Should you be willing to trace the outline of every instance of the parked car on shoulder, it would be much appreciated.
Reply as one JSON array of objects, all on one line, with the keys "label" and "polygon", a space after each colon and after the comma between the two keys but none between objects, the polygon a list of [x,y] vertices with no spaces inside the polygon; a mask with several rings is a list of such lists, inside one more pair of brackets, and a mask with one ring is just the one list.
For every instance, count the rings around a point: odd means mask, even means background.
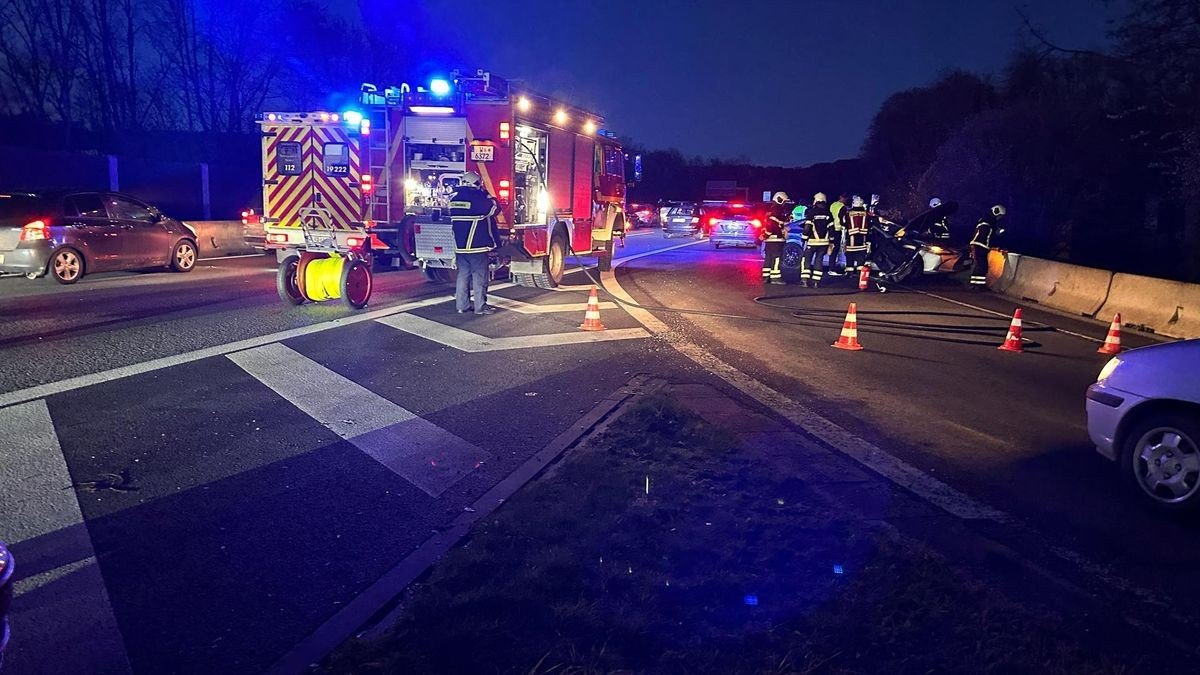
[{"label": "parked car on shoulder", "polygon": [[61,284],[73,284],[86,274],[105,271],[159,267],[167,267],[178,272],[189,272],[195,267],[198,255],[195,231],[189,225],[165,215],[155,207],[123,194],[112,192],[59,191],[42,193],[0,193],[0,275],[22,275],[34,279],[48,274]]},{"label": "parked car on shoulder", "polygon": [[639,227],[646,227],[659,225],[659,211],[656,205],[648,203],[629,203],[626,208],[626,222],[629,229],[635,229]]},{"label": "parked car on shoulder", "polygon": [[1200,354],[1200,338],[1129,350],[1114,357],[1104,366],[1097,379],[1087,390],[1086,403],[1089,436],[1103,456],[1115,462],[1127,481],[1141,497],[1160,510],[1171,512],[1197,512],[1200,508]]}]

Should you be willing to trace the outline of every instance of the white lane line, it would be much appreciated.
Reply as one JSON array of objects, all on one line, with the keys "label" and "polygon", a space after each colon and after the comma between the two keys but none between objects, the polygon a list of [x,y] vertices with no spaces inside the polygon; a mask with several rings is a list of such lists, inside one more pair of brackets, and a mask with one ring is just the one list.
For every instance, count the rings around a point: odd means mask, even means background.
[{"label": "white lane line", "polygon": [[[118,379],[163,369],[211,357],[350,325],[447,301],[444,297],[436,297],[358,314],[351,316],[227,344],[210,347],[107,370],[0,394],[0,408]],[[632,260],[658,252],[668,251],[681,246],[676,246],[619,259]],[[506,282],[490,286],[490,290],[496,291],[514,287],[514,283]],[[566,272],[572,274],[582,270],[576,269]],[[588,271],[595,266],[587,266]]]},{"label": "white lane line", "polygon": [[[17,574],[22,574],[21,560],[60,560],[70,567],[80,561],[95,560],[95,552],[84,519],[47,405],[43,399],[0,409],[0,429],[4,430],[7,442],[0,460],[0,536],[15,553]],[[27,654],[15,654],[9,665],[16,669],[23,659],[54,661],[51,655],[76,653],[80,644],[87,644],[87,661],[95,672],[132,672],[104,581],[97,565],[84,565],[67,572],[56,573],[59,583],[46,587],[38,605],[26,607],[20,597],[37,586],[19,581],[13,609],[13,624],[19,626],[20,643],[31,646]],[[42,575],[53,570],[39,570],[28,576]]]},{"label": "white lane line", "polygon": [[292,404],[381,464],[433,497],[437,496],[490,457],[489,453],[281,344],[271,344],[231,354],[226,357]]},{"label": "white lane line", "polygon": [[276,342],[368,321],[418,308],[447,302],[444,297],[436,297],[352,315],[346,317],[216,346],[205,348],[130,365],[0,394],[0,408],[22,402],[38,399],[76,389],[179,365],[215,356],[219,356]]},{"label": "white lane line", "polygon": [[222,256],[198,258],[198,261],[204,261],[219,260],[255,257],[265,258],[267,254],[261,253],[250,253],[248,254],[237,254]]},{"label": "white lane line", "polygon": [[584,331],[543,335],[491,338],[409,314],[379,318],[379,323],[464,352],[473,353],[558,346],[563,345],[646,338],[651,336],[642,328],[614,329],[592,332]]},{"label": "white lane line", "polygon": [[[488,305],[525,314],[561,313],[568,312],[585,312],[587,303],[534,304],[492,295],[488,296]],[[613,302],[601,302],[598,308],[602,310],[614,310],[619,307]]]},{"label": "white lane line", "polygon": [[1005,523],[1010,518],[1007,514],[977,501],[895,457],[790,398],[720,360],[705,349],[671,330],[669,326],[645,309],[635,306],[635,302],[620,285],[615,276],[615,269],[628,260],[614,261],[614,271],[602,272],[601,279],[606,289],[624,303],[624,308],[650,332],[664,339],[682,354],[807,431],[870,469],[952,514],[965,519],[982,519]]},{"label": "white lane line", "polygon": [[[994,316],[1010,319],[1012,315],[999,312],[923,290],[906,286],[906,289],[952,304],[971,309]],[[1103,344],[1104,340],[1057,327],[1050,324],[1029,320],[1023,325],[1027,326],[1045,326],[1055,331],[1076,337],[1090,342]],[[1027,337],[1025,341],[1031,341]]]}]

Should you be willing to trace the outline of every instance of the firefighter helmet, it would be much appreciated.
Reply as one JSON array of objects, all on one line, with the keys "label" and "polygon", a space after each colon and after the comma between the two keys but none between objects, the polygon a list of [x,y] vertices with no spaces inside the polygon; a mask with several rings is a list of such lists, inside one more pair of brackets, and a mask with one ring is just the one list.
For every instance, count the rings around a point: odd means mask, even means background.
[{"label": "firefighter helmet", "polygon": [[998,204],[991,207],[991,213],[993,217],[1000,218],[1005,216],[1007,212],[1005,206]]},{"label": "firefighter helmet", "polygon": [[798,221],[805,220],[807,207],[802,204],[797,204],[793,209],[791,213],[792,219]]},{"label": "firefighter helmet", "polygon": [[870,206],[877,206],[880,202],[880,195],[876,194],[872,194],[870,197]]},{"label": "firefighter helmet", "polygon": [[942,205],[942,200],[937,197],[933,197],[929,202],[929,208],[936,208]]},{"label": "firefighter helmet", "polygon": [[814,195],[813,199],[814,203],[826,202],[827,200],[825,193],[819,192]]},{"label": "firefighter helmet", "polygon": [[790,200],[788,195],[782,191],[778,191],[772,196],[772,201],[777,204],[783,204]]},{"label": "firefighter helmet", "polygon": [[463,173],[460,179],[460,184],[464,186],[469,186],[474,187],[479,185],[482,177],[477,173],[473,171]]},{"label": "firefighter helmet", "polygon": [[865,203],[863,199],[860,195],[853,195],[851,201],[851,206],[854,208],[861,208],[865,206]]}]

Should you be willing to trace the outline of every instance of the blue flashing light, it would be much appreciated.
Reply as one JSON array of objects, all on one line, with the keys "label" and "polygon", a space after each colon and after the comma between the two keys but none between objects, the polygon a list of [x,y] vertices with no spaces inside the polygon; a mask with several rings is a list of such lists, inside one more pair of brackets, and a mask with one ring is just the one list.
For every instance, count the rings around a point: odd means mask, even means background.
[{"label": "blue flashing light", "polygon": [[758,606],[758,596],[753,594],[746,594],[743,599],[744,604],[748,606]]},{"label": "blue flashing light", "polygon": [[833,565],[833,573],[836,575],[844,575],[844,569],[842,565]]},{"label": "blue flashing light", "polygon": [[362,115],[360,112],[353,110],[347,110],[342,113],[342,117],[346,124],[353,126],[359,124],[362,120]]},{"label": "blue flashing light", "polygon": [[445,96],[449,94],[451,90],[450,82],[444,79],[432,79],[429,88],[430,92],[436,96]]}]

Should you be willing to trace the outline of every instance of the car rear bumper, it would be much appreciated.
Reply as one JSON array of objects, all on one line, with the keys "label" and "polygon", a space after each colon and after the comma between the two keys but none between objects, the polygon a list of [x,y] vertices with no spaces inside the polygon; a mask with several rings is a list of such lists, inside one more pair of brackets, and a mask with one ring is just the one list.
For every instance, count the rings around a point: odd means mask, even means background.
[{"label": "car rear bumper", "polygon": [[14,250],[0,251],[0,275],[13,275],[18,274],[23,275],[31,273],[41,274],[46,270],[51,252],[50,246],[39,242],[35,246],[23,245]]},{"label": "car rear bumper", "polygon": [[1117,460],[1120,451],[1117,437],[1120,424],[1126,413],[1145,399],[1127,392],[1104,386],[1100,381],[1091,385],[1087,390],[1086,409],[1088,434],[1100,454],[1111,460]]}]

